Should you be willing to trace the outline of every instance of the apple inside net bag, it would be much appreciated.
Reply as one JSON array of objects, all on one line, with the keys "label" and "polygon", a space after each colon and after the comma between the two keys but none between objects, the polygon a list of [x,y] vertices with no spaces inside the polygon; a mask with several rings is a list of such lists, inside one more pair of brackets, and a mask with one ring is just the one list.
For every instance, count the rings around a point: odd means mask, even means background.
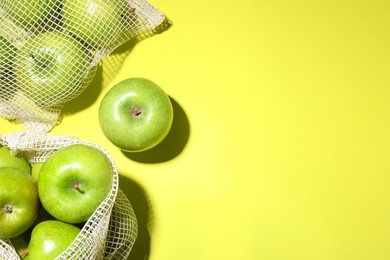
[{"label": "apple inside net bag", "polygon": [[137,36],[150,33],[165,20],[164,15],[146,0],[33,0],[29,1],[11,0],[0,0],[0,116],[11,120],[15,120],[24,125],[27,129],[48,132],[56,123],[63,105],[78,96],[94,78],[97,66],[103,58],[110,54],[114,49]]},{"label": "apple inside net bag", "polygon": [[[45,210],[51,217],[65,223],[76,225],[82,229],[75,237],[55,259],[116,259],[120,260],[127,259],[137,236],[138,228],[135,214],[129,201],[118,186],[118,174],[114,162],[108,153],[99,146],[71,137],[66,137],[43,133],[39,134],[30,132],[15,132],[5,135],[0,135],[0,145],[8,148],[11,153],[22,155],[29,161],[31,165],[43,163],[38,179],[38,188],[39,198]],[[0,238],[0,259],[5,260],[19,259],[12,237]],[[39,251],[39,242],[33,236],[35,228],[39,224],[32,224],[33,231],[29,247],[29,259],[39,259],[48,258]],[[84,190],[79,194],[64,188],[57,182],[68,181],[70,175],[72,184],[80,178],[77,189],[81,190],[84,184]],[[83,207],[78,208],[86,196],[96,198],[100,196],[99,200],[89,213],[87,205],[91,206],[90,200]],[[81,164],[90,164],[82,174],[93,173],[96,178],[79,177],[81,172],[75,173]],[[105,176],[105,184],[96,185],[99,179],[98,173]],[[50,176],[60,172],[61,177],[55,176],[54,180],[57,184],[49,183]],[[104,193],[101,189],[106,184],[110,186]],[[77,197],[76,201],[68,201],[75,196]],[[77,165],[76,169],[72,169],[72,165]],[[93,191],[98,193],[92,196]],[[92,155],[93,159],[87,157]],[[107,194],[102,197],[102,193]]]}]

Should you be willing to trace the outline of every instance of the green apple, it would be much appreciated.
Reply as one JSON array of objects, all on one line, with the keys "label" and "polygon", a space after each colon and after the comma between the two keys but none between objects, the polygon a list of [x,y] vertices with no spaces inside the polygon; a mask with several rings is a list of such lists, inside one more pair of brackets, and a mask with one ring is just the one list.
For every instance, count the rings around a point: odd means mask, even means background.
[{"label": "green apple", "polygon": [[20,235],[32,226],[38,215],[39,200],[36,183],[29,174],[19,169],[7,167],[1,167],[0,170],[0,238],[12,238]]},{"label": "green apple", "polygon": [[38,190],[40,199],[43,206],[49,214],[58,219],[70,223],[81,223],[87,221],[100,204],[107,196],[112,188],[113,178],[113,171],[112,166],[107,156],[100,150],[92,146],[81,144],[75,144],[60,149],[54,152],[44,163],[40,171],[38,182]]},{"label": "green apple", "polygon": [[89,45],[90,48],[105,49],[114,47],[121,33],[125,30],[125,20],[127,16],[132,9],[130,6],[128,1],[122,0],[112,1],[114,0],[63,0],[63,7],[62,12],[63,16],[62,20],[64,29],[81,41]]},{"label": "green apple", "polygon": [[67,249],[75,239],[81,230],[77,227],[73,225],[56,220],[50,220],[39,223],[35,226],[31,234],[30,242],[28,248],[28,260],[50,260],[54,259]]},{"label": "green apple", "polygon": [[90,77],[92,57],[83,45],[68,35],[58,32],[52,31],[42,33],[28,40],[16,53],[13,70],[15,75],[16,82],[22,91],[38,104],[43,107],[47,107],[64,103],[72,99],[81,93],[85,88],[84,80],[87,75]]},{"label": "green apple", "polygon": [[110,89],[103,98],[100,104],[99,111],[99,120],[101,129],[109,141],[122,150],[132,152],[137,152],[149,149],[160,143],[166,136],[170,130],[173,119],[173,109],[169,96],[156,83],[144,78],[129,78],[117,84]]},{"label": "green apple", "polygon": [[4,10],[9,18],[10,19],[25,30],[33,30],[44,27],[44,23],[55,18],[58,18],[59,14],[59,8],[61,1],[57,0],[42,0],[38,1],[24,0],[2,0],[1,5]]},{"label": "green apple", "polygon": [[27,173],[30,173],[30,164],[26,158],[20,153],[13,154],[8,147],[2,146],[0,146],[0,167],[10,167],[19,169]]}]

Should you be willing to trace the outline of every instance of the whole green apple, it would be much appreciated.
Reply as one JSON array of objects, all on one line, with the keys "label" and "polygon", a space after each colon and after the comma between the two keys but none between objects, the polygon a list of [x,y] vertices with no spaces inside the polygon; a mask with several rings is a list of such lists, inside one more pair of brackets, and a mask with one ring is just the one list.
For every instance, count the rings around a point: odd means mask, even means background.
[{"label": "whole green apple", "polygon": [[9,148],[4,146],[0,146],[0,167],[10,167],[19,169],[27,173],[30,173],[31,167],[30,169],[30,164],[26,158],[20,153],[12,154]]},{"label": "whole green apple", "polygon": [[87,221],[100,204],[107,196],[112,188],[113,178],[113,171],[111,163],[105,154],[100,150],[92,146],[81,144],[75,144],[60,149],[54,152],[44,163],[40,171],[38,182],[38,190],[40,199],[43,206],[49,214],[58,219],[70,223],[79,223]]},{"label": "whole green apple", "polygon": [[28,260],[50,260],[54,259],[70,246],[80,232],[81,230],[77,227],[70,224],[66,223],[56,220],[47,220],[36,225],[33,230],[31,234],[30,242],[28,248]]},{"label": "whole green apple", "polygon": [[125,29],[125,25],[124,20],[131,9],[128,1],[122,0],[63,0],[62,19],[64,29],[81,41],[87,43],[91,48],[104,49],[111,48],[116,46],[112,46],[118,39],[120,35]]},{"label": "whole green apple", "polygon": [[84,83],[86,75],[90,76],[92,57],[85,48],[77,41],[68,35],[58,32],[52,31],[42,33],[28,40],[16,53],[13,70],[15,75],[16,82],[22,91],[38,104],[45,107],[61,104],[68,101],[81,93],[86,87]]},{"label": "whole green apple", "polygon": [[44,23],[54,18],[59,16],[59,8],[61,1],[57,0],[42,0],[38,1],[24,0],[2,0],[1,6],[7,14],[8,17],[19,26],[28,31],[37,29],[44,26]]},{"label": "whole green apple", "polygon": [[1,167],[0,170],[0,238],[12,238],[20,235],[32,226],[38,215],[39,199],[36,184],[29,174],[19,169],[7,167]]},{"label": "whole green apple", "polygon": [[102,99],[99,109],[99,120],[101,129],[109,141],[122,150],[132,152],[137,152],[149,149],[160,143],[166,136],[170,130],[173,119],[173,110],[171,102],[168,96],[163,89],[153,82],[144,78],[129,78],[119,83],[111,88]]}]

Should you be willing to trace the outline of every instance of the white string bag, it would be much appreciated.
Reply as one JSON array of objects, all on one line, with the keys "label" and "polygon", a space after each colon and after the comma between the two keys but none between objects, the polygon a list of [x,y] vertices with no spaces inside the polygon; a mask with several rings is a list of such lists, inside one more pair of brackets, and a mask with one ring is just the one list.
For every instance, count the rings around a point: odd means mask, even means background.
[{"label": "white string bag", "polygon": [[38,132],[49,132],[57,123],[63,105],[81,94],[94,77],[98,63],[116,48],[135,37],[152,31],[165,20],[164,15],[146,0],[48,0],[34,1],[0,0],[0,116],[10,120],[14,120],[23,125],[26,129]]},{"label": "white string bag", "polygon": [[[111,163],[113,172],[113,185],[109,194],[83,226],[82,230],[70,246],[59,256],[56,259],[60,260],[69,259],[81,260],[86,259],[113,259],[122,260],[128,257],[136,239],[138,231],[137,220],[130,202],[119,188],[118,172],[111,156],[103,149],[97,145],[82,141],[73,137],[66,137],[44,133],[40,134],[29,132],[14,132],[6,135],[0,135],[0,144],[10,148],[11,152],[19,152],[24,154],[31,163],[38,162],[43,162],[55,151],[61,148],[74,144],[86,144],[101,150],[107,157]],[[9,240],[0,240],[0,259],[5,260],[15,260],[19,258],[12,244]]]}]

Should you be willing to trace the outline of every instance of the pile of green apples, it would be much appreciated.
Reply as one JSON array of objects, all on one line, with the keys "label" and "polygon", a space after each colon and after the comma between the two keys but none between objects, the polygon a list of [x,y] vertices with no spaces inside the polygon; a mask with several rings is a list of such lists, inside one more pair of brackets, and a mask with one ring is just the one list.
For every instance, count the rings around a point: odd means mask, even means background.
[{"label": "pile of green apples", "polygon": [[114,172],[110,161],[103,151],[91,145],[83,144],[73,144],[54,151],[45,162],[30,163],[22,152],[14,154],[7,146],[0,146],[0,239],[10,239],[21,259],[38,260],[47,260],[54,259],[64,251],[77,237],[85,223],[109,194],[112,188]]},{"label": "pile of green apples", "polygon": [[[129,39],[131,29],[136,24],[135,12],[129,1],[123,0],[48,0],[36,1],[4,0],[0,3],[0,24],[3,28],[0,37],[0,77],[1,85],[9,85],[6,91],[11,92],[20,92],[27,96],[41,107],[49,107],[67,102],[79,95],[92,80],[96,71],[96,66],[102,58],[115,48]],[[9,93],[10,99],[16,93]]]},{"label": "pile of green apples", "polygon": [[[36,1],[2,0],[0,4],[0,25],[11,25],[1,30],[0,37],[0,97],[5,97],[15,103],[31,105],[27,102],[19,102],[20,98],[31,101],[39,108],[52,108],[57,105],[63,104],[78,96],[93,79],[100,59],[122,43],[129,39],[126,34],[136,25],[135,9],[128,0],[46,0]],[[110,193],[113,187],[114,172],[112,164],[104,153],[93,145],[73,144],[54,151],[44,162],[32,162],[22,153],[15,153],[5,146],[0,146],[0,239],[6,239],[11,241],[21,259],[37,260],[47,260],[54,259],[70,246],[82,231],[83,226]],[[129,152],[140,152],[151,149],[161,143],[170,130],[173,120],[173,109],[169,96],[155,83],[145,78],[130,78],[115,85],[104,97],[99,108],[99,122],[104,135],[119,149]]]}]

